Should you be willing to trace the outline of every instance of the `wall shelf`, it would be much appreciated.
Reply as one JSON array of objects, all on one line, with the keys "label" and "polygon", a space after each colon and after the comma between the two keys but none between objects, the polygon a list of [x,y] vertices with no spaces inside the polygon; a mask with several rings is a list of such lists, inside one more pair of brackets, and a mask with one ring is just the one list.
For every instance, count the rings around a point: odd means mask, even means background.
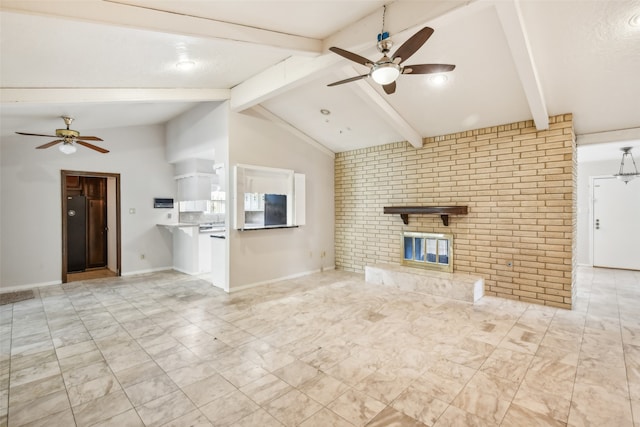
[{"label": "wall shelf", "polygon": [[440,214],[444,226],[448,226],[449,215],[466,215],[468,212],[468,206],[442,206],[438,207],[428,206],[394,206],[392,207],[384,207],[384,214],[399,214],[401,217],[405,225],[408,225],[408,214]]}]

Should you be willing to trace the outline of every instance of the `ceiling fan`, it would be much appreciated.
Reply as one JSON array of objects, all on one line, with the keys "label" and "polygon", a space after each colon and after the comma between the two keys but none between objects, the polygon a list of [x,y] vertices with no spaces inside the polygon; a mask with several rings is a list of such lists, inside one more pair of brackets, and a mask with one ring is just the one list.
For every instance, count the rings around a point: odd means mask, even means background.
[{"label": "ceiling fan", "polygon": [[53,146],[59,143],[63,144],[59,147],[60,151],[66,154],[71,154],[75,152],[76,148],[75,143],[102,153],[107,153],[110,151],[87,142],[85,141],[104,141],[100,138],[95,136],[80,136],[79,132],[69,128],[74,119],[67,116],[63,116],[61,117],[66,125],[66,129],[56,129],[55,135],[34,134],[32,133],[16,132],[16,134],[31,136],[41,136],[55,138],[60,138],[50,142],[36,147],[36,149],[45,149]]},{"label": "ceiling fan", "polygon": [[381,59],[375,62],[356,54],[337,47],[331,47],[329,50],[350,60],[370,68],[369,73],[335,82],[327,86],[334,86],[370,77],[377,83],[383,86],[384,91],[388,94],[393,94],[396,89],[396,80],[400,74],[428,74],[452,71],[456,65],[442,64],[430,64],[402,65],[404,61],[416,52],[429,38],[435,31],[429,27],[424,27],[402,44],[390,58],[388,54],[393,44],[389,37],[388,32],[382,31],[378,36],[377,48],[383,55]]}]

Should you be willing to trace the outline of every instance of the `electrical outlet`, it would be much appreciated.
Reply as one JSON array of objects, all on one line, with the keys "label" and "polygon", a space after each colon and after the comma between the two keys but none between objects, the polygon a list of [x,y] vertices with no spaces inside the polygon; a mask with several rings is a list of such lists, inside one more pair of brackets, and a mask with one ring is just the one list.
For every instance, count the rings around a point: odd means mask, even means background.
[{"label": "electrical outlet", "polygon": [[145,254],[140,254],[140,259],[143,260],[145,259]]},{"label": "electrical outlet", "polygon": [[172,213],[168,213],[167,216],[168,219],[171,219],[172,217]]}]

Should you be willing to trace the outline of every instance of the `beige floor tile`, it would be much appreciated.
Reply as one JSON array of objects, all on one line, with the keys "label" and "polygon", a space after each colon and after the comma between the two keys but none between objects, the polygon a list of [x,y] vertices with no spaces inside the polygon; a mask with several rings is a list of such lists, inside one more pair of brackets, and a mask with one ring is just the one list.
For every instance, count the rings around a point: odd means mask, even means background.
[{"label": "beige floor tile", "polygon": [[501,427],[521,427],[526,425],[528,427],[565,427],[567,423],[558,420],[552,417],[547,416],[520,406],[514,403],[509,408],[501,424]]},{"label": "beige floor tile", "polygon": [[138,413],[133,409],[129,410],[105,420],[91,426],[92,427],[145,427],[145,425],[138,415]]},{"label": "beige floor tile", "polygon": [[242,419],[250,415],[260,407],[239,391],[236,391],[223,397],[216,399],[200,408],[201,412],[216,426],[230,426]]},{"label": "beige floor tile", "polygon": [[299,424],[321,409],[323,407],[306,395],[296,390],[292,390],[268,403],[262,407],[285,426],[295,426]]},{"label": "beige floor tile", "polygon": [[323,405],[327,405],[345,392],[351,387],[334,378],[323,373],[321,373],[312,379],[304,383],[299,389],[301,391]]},{"label": "beige floor tile", "polygon": [[133,405],[137,408],[145,403],[162,397],[179,389],[178,387],[165,373],[135,384],[124,389],[127,396]]},{"label": "beige floor tile", "polygon": [[193,427],[213,427],[213,425],[199,410],[195,410],[190,412],[167,423],[162,425],[161,427],[182,427],[186,426]]},{"label": "beige floor tile", "polygon": [[97,423],[108,419],[125,412],[133,408],[131,403],[127,398],[124,391],[117,391],[73,408],[74,416],[78,427],[90,426]]},{"label": "beige floor tile", "polygon": [[473,414],[467,412],[454,406],[449,406],[435,423],[433,427],[497,427],[500,425],[494,421],[490,421]]},{"label": "beige floor tile", "polygon": [[319,373],[318,369],[306,363],[299,360],[294,360],[293,362],[275,371],[274,374],[289,384],[294,387],[298,387],[310,380],[316,377]]},{"label": "beige floor tile", "polygon": [[121,388],[115,377],[111,374],[106,376],[94,379],[84,383],[67,387],[67,391],[71,406],[76,406],[106,395],[113,392],[121,390]]},{"label": "beige floor tile", "polygon": [[384,403],[372,398],[361,392],[352,389],[346,392],[331,403],[326,407],[348,421],[357,426],[363,426],[372,419],[386,407]]},{"label": "beige floor tile", "polygon": [[394,409],[408,416],[413,420],[417,420],[426,425],[433,425],[434,423],[447,408],[449,404],[410,385],[391,405]]},{"label": "beige floor tile", "polygon": [[245,362],[239,361],[238,365],[230,369],[220,372],[221,375],[228,381],[238,388],[253,382],[263,377],[269,373],[266,370],[250,362]]},{"label": "beige floor tile", "polygon": [[388,406],[368,423],[365,425],[368,427],[426,427],[427,425],[397,410],[392,407]]},{"label": "beige floor tile", "polygon": [[146,426],[159,426],[189,413],[197,409],[182,391],[178,390],[171,393],[163,395],[161,397],[148,401],[135,409]]},{"label": "beige floor tile", "polygon": [[568,426],[583,426],[614,425],[618,427],[633,426],[631,410],[631,401],[622,397],[616,393],[612,393],[605,388],[596,385],[576,383],[574,389],[568,421]]},{"label": "beige floor tile", "polygon": [[354,425],[350,423],[333,412],[325,408],[323,408],[308,418],[300,424],[300,427],[353,427]]},{"label": "beige floor tile", "polygon": [[223,377],[217,373],[209,377],[192,383],[182,387],[183,392],[191,399],[196,406],[200,407],[214,400],[236,391],[236,388]]},{"label": "beige floor tile", "polygon": [[290,385],[274,375],[268,374],[259,379],[240,388],[242,392],[259,405],[263,406],[265,404],[285,394],[293,389]]},{"label": "beige floor tile", "polygon": [[247,416],[235,422],[234,423],[234,427],[254,427],[258,426],[263,427],[281,427],[284,425],[281,423],[263,409],[258,409],[258,410]]},{"label": "beige floor tile", "polygon": [[54,392],[24,403],[10,406],[8,413],[9,426],[20,426],[44,418],[62,411],[70,407],[68,398],[65,390]]}]

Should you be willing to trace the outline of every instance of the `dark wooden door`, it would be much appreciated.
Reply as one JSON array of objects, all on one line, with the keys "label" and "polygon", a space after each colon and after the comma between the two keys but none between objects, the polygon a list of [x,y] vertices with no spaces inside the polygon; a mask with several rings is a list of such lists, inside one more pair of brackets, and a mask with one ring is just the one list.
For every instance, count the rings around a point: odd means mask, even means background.
[{"label": "dark wooden door", "polygon": [[106,226],[106,216],[105,201],[102,199],[89,199],[88,204],[87,239],[87,268],[105,267],[107,263],[107,249]]}]

